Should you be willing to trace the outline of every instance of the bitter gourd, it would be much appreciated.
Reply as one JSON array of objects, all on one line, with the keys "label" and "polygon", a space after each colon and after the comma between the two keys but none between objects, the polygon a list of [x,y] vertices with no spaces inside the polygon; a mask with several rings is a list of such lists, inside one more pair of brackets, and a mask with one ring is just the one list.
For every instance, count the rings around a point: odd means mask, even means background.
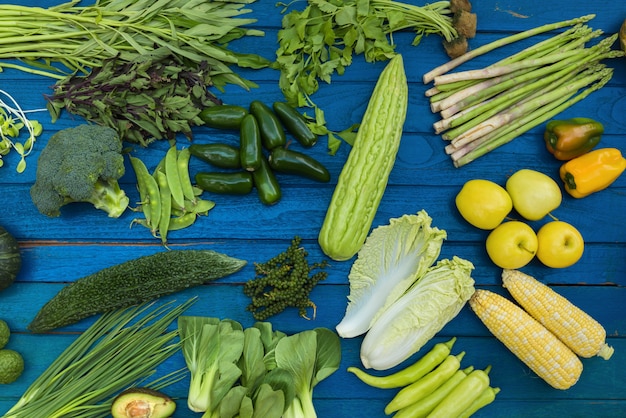
[{"label": "bitter gourd", "polygon": [[32,332],[43,332],[72,324],[93,315],[140,304],[191,287],[201,285],[236,272],[245,266],[246,261],[231,257],[221,253],[209,250],[169,250],[134,259],[103,269],[90,275],[81,278],[65,286],[49,301],[42,307],[28,327]]},{"label": "bitter gourd", "polygon": [[400,142],[408,104],[408,86],[402,56],[398,54],[392,58],[380,75],[370,99],[355,139],[354,144],[343,167],[329,205],[318,239],[319,244],[326,255],[335,260],[347,260],[354,256],[362,246],[367,236],[388,182],[389,176],[395,161]]}]

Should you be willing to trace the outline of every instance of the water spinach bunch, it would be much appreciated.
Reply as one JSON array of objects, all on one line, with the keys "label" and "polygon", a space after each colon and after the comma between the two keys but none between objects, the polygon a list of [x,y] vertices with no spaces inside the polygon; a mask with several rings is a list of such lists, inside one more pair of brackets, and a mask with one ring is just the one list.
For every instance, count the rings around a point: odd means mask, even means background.
[{"label": "water spinach bunch", "polygon": [[[588,43],[603,34],[601,30],[592,30],[586,23],[595,15],[586,16],[545,25],[503,38],[477,48],[425,74],[423,82],[435,84],[426,94],[430,97],[431,111],[440,114],[441,119],[434,124],[435,133],[442,133],[442,138],[450,143],[444,148],[457,168],[467,164],[552,118],[604,86],[612,78],[613,70],[601,62],[606,59],[623,56],[625,52],[611,49],[617,38],[617,34],[606,37],[592,45]],[[475,57],[512,43],[561,28],[567,29],[484,68],[455,72],[449,71]]]}]

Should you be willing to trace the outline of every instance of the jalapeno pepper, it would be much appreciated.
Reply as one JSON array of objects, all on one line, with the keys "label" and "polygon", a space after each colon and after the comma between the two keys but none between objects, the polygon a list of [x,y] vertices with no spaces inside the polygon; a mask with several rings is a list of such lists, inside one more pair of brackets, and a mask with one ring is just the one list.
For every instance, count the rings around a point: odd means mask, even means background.
[{"label": "jalapeno pepper", "polygon": [[602,190],[606,188],[614,182],[622,173],[626,168],[626,160],[618,149],[614,148],[602,148],[590,152],[568,161],[561,166],[559,171],[560,177],[564,183],[565,189],[570,195],[576,198],[581,198]]},{"label": "jalapeno pepper", "polygon": [[252,172],[253,181],[258,193],[259,198],[264,205],[272,205],[278,202],[282,196],[279,184],[266,158],[264,156],[261,161],[261,167],[258,169]]},{"label": "jalapeno pepper", "polygon": [[579,117],[566,120],[553,120],[547,123],[544,138],[548,151],[553,154],[556,159],[561,160],[570,160],[583,154],[588,152],[598,144],[604,131],[603,124],[592,119]]},{"label": "jalapeno pepper", "polygon": [[240,156],[241,166],[248,171],[253,171],[257,169],[261,166],[261,159],[263,158],[262,149],[262,145],[259,127],[256,117],[251,114],[247,114],[242,121],[240,129]]},{"label": "jalapeno pepper", "polygon": [[203,190],[214,193],[223,194],[243,195],[251,192],[253,187],[253,182],[251,173],[244,171],[239,171],[237,172],[198,172],[195,177],[197,186]]},{"label": "jalapeno pepper", "polygon": [[320,182],[328,182],[330,179],[330,174],[326,168],[319,162],[313,158],[303,153],[279,147],[272,150],[269,157],[269,165],[274,171],[302,176]]},{"label": "jalapeno pepper", "polygon": [[297,110],[285,102],[275,102],[273,105],[273,110],[286,129],[299,143],[305,147],[311,147],[316,143],[318,138],[316,134],[311,131],[304,116]]},{"label": "jalapeno pepper", "polygon": [[266,149],[270,151],[275,148],[286,144],[286,135],[283,127],[280,121],[274,112],[267,105],[260,101],[256,100],[250,103],[250,113],[254,115],[258,123],[263,145]]},{"label": "jalapeno pepper", "polygon": [[239,148],[231,145],[220,143],[209,143],[207,144],[193,144],[189,146],[189,150],[192,155],[216,167],[235,169],[241,167]]},{"label": "jalapeno pepper", "polygon": [[240,106],[232,105],[219,105],[217,106],[212,106],[204,109],[200,112],[199,117],[207,126],[220,129],[238,129],[244,116],[248,113],[247,109]]}]

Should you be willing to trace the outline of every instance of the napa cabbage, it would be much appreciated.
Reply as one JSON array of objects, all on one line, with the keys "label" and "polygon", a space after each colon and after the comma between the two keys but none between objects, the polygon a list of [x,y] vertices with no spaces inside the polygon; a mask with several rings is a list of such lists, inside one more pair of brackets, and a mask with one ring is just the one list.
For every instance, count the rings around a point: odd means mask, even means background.
[{"label": "napa cabbage", "polygon": [[395,302],[408,288],[432,266],[439,256],[443,241],[446,237],[446,231],[431,226],[432,218],[423,210],[417,213],[390,219],[389,224],[375,228],[367,238],[350,270],[349,277],[350,288],[345,316],[336,327],[337,333],[344,338],[356,337],[367,332],[378,314]]},{"label": "napa cabbage", "polygon": [[440,261],[429,269],[407,292],[379,315],[362,342],[360,355],[363,365],[367,368],[384,370],[394,367],[417,352],[451,320],[456,316],[474,292],[474,281],[470,275],[474,267],[472,263],[459,257],[453,257],[452,260],[446,259]]}]

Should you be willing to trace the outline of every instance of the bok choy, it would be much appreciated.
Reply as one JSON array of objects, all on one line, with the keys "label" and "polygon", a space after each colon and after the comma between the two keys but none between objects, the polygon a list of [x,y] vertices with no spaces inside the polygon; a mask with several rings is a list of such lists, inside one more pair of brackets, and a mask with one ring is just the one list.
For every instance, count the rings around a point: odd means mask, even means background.
[{"label": "bok choy", "polygon": [[431,226],[432,218],[423,210],[415,214],[391,219],[388,225],[378,227],[371,232],[358,254],[349,274],[350,292],[345,316],[335,328],[341,337],[348,338],[359,336],[367,332],[378,314],[395,302],[410,286],[429,269],[439,256],[442,244],[447,235],[445,231]]},{"label": "bok choy", "polygon": [[380,314],[366,335],[361,346],[361,361],[365,367],[384,370],[394,367],[417,352],[451,320],[457,315],[474,292],[474,281],[470,275],[474,267],[472,262],[454,256],[452,260],[444,259],[431,268],[403,295],[392,305]]}]

